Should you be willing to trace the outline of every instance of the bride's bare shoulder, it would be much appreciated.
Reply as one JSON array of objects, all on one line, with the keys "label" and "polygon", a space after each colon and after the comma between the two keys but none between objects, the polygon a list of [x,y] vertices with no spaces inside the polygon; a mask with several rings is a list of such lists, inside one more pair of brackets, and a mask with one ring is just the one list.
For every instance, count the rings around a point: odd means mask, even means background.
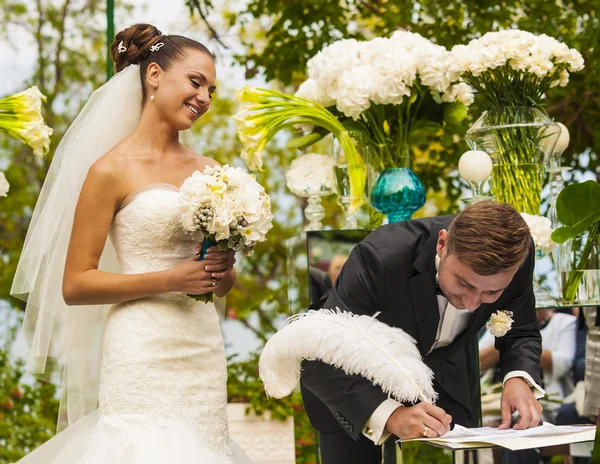
[{"label": "bride's bare shoulder", "polygon": [[133,156],[121,148],[117,145],[92,164],[88,172],[88,177],[86,181],[99,185],[110,186],[110,190],[118,197],[122,196],[121,190],[126,189],[126,182],[127,174],[130,170]]},{"label": "bride's bare shoulder", "polygon": [[197,170],[202,171],[208,166],[212,167],[221,165],[213,158],[196,153],[190,150],[190,156],[193,156],[195,166]]}]

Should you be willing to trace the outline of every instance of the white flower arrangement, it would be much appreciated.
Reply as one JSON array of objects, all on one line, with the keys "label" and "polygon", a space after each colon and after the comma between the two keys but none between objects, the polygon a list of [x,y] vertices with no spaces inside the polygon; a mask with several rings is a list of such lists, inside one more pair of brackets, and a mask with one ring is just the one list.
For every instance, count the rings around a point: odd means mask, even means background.
[{"label": "white flower arrangement", "polygon": [[[449,51],[418,34],[406,31],[398,31],[388,38],[377,37],[367,41],[358,41],[354,39],[339,40],[324,48],[308,61],[307,65],[309,78],[298,89],[296,96],[316,102],[329,110],[350,130],[363,132],[366,143],[377,149],[372,150],[371,163],[379,171],[392,167],[410,167],[408,153],[409,139],[414,129],[420,127],[417,123],[425,119],[429,128],[446,124],[459,124],[467,115],[466,106],[470,105],[474,99],[470,86],[456,78],[449,71],[452,65]],[[314,142],[319,133],[315,131],[307,136],[307,146]],[[432,109],[425,117],[424,108]]]},{"label": "white flower arrangement", "polygon": [[6,197],[10,187],[10,185],[7,180],[5,175],[4,172],[0,171],[0,197]]},{"label": "white flower arrangement", "polygon": [[291,192],[297,196],[304,197],[312,195],[320,195],[330,193],[335,189],[334,168],[335,163],[332,157],[326,155],[314,153],[310,153],[298,157],[292,161],[290,166],[285,175],[287,185]]},{"label": "white flower arrangement", "polygon": [[196,171],[184,183],[180,190],[179,207],[183,229],[193,233],[202,233],[206,239],[217,244],[221,250],[233,249],[247,255],[251,254],[256,244],[265,240],[267,232],[272,228],[273,217],[270,200],[264,189],[252,176],[242,169],[225,165],[205,168],[204,172]]},{"label": "white flower arrangement", "polygon": [[552,233],[552,224],[549,218],[536,215],[532,215],[525,213],[521,213],[521,215],[529,227],[536,249],[540,250],[547,254],[551,252],[555,244],[551,237]]},{"label": "white flower arrangement", "polygon": [[[307,64],[309,79],[301,85],[296,95],[313,100],[326,107],[335,105],[338,111],[355,120],[373,104],[399,104],[423,87],[440,101],[451,102],[458,100],[468,106],[474,101],[472,93],[466,84],[458,82],[458,78],[451,80],[452,75],[448,72],[452,64],[448,50],[415,33],[404,31],[397,31],[389,38],[378,37],[368,41],[360,42],[354,39],[346,39],[335,42],[317,53]],[[417,77],[420,83],[417,88]]]},{"label": "white flower arrangement", "polygon": [[494,337],[502,337],[506,335],[511,328],[513,323],[514,322],[512,318],[513,312],[506,310],[500,310],[492,314],[490,318],[486,324],[486,327]]},{"label": "white flower arrangement", "polygon": [[579,52],[545,34],[538,35],[525,31],[513,29],[494,32],[490,32],[466,45],[456,45],[450,52],[449,79],[461,78],[476,89],[490,106],[531,106],[531,102],[540,103],[546,90],[556,86],[566,86],[569,80],[569,73],[580,71],[584,66],[584,60]]}]

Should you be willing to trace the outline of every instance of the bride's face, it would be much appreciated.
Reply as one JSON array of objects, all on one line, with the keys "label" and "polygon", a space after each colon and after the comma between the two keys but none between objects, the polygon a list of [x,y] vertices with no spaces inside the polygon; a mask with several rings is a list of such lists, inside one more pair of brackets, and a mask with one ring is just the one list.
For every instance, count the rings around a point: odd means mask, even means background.
[{"label": "bride's face", "polygon": [[[209,55],[193,49],[187,49],[183,57],[175,62],[165,71],[160,71],[148,89],[148,98],[154,94],[154,100],[145,103],[155,105],[159,111],[161,119],[165,120],[178,130],[188,130],[198,118],[208,111],[212,94],[216,89],[215,85],[216,71],[213,59]],[[152,84],[156,84],[156,89],[152,88]]]}]

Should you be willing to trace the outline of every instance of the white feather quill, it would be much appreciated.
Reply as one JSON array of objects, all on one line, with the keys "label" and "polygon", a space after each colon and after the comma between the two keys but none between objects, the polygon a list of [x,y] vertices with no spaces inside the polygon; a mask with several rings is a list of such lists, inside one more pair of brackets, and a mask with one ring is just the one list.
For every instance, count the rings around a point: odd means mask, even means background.
[{"label": "white feather quill", "polygon": [[318,311],[313,310],[289,318],[282,328],[268,340],[259,359],[259,372],[267,394],[276,398],[285,397],[293,391],[300,377],[300,364],[302,360],[319,360],[342,369],[349,375],[361,375],[382,388],[384,392],[401,402],[412,402],[421,401],[433,403],[438,396],[432,386],[433,372],[422,360],[414,339],[401,329],[389,326],[376,319],[377,316],[356,315],[338,310],[322,309]]}]

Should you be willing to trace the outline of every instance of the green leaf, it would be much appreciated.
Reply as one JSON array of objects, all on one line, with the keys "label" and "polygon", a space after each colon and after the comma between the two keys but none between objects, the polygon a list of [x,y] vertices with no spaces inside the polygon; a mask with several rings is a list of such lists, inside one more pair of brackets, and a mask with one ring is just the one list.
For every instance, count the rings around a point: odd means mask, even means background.
[{"label": "green leaf", "polygon": [[444,121],[448,124],[454,125],[458,125],[466,118],[468,114],[468,109],[462,102],[456,101],[448,105],[444,105]]},{"label": "green leaf", "polygon": [[591,227],[595,222],[600,221],[600,185],[592,180],[584,182],[570,185],[561,191],[558,197],[556,206],[558,218],[564,226],[557,229],[552,233],[552,239],[558,243],[562,243],[569,239],[581,234]]},{"label": "green leaf", "polygon": [[443,126],[438,122],[426,119],[418,119],[411,128],[411,134],[419,132],[426,132],[432,135],[438,132]]},{"label": "green leaf", "polygon": [[294,148],[302,150],[314,144],[319,141],[325,137],[326,133],[312,132],[302,137],[297,137],[290,140],[287,144],[287,148]]}]

